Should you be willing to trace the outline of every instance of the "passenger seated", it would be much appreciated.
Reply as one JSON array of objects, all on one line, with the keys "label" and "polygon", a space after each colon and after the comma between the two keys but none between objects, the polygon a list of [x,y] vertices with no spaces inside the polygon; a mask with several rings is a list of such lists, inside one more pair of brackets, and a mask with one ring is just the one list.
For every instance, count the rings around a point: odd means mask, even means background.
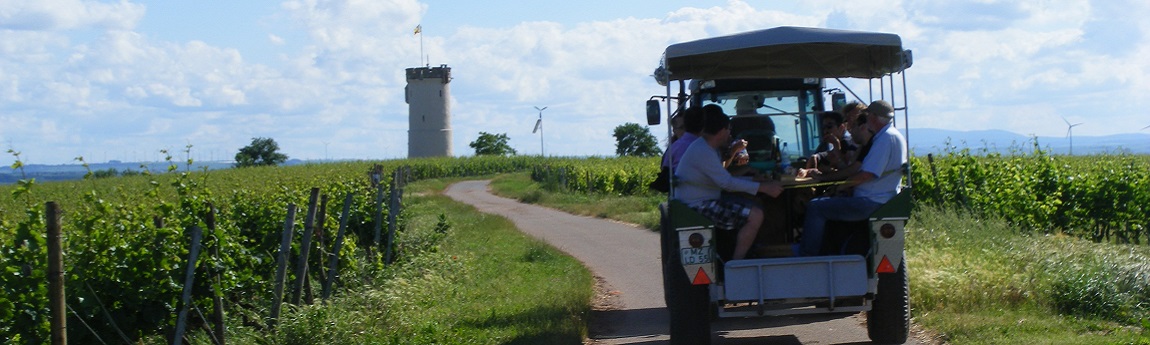
[{"label": "passenger seated", "polygon": [[686,149],[694,140],[698,139],[702,128],[702,111],[698,108],[693,107],[682,110],[679,114],[672,118],[672,124],[674,127],[677,119],[682,132],[677,138],[672,136],[672,142],[664,155],[661,167],[667,169],[672,172],[678,166],[679,160]]},{"label": "passenger seated", "polygon": [[[873,135],[867,124],[868,118],[866,114],[862,114],[856,118],[856,122],[850,125],[849,133],[852,133],[850,142],[859,147],[852,160],[848,161],[845,167],[834,169],[830,169],[826,171],[818,169],[799,169],[798,177],[806,177],[817,178],[824,181],[835,181],[842,180],[858,172],[862,165],[863,161],[870,149],[871,145],[870,141]],[[842,192],[849,191],[849,187],[840,187],[835,194],[842,196]]]},{"label": "passenger seated", "polygon": [[854,187],[853,195],[848,197],[817,198],[811,201],[807,209],[804,221],[802,238],[800,244],[802,255],[809,256],[820,255],[823,249],[823,238],[827,221],[862,221],[901,191],[902,167],[907,161],[906,141],[897,128],[893,127],[894,108],[887,101],[879,100],[871,103],[866,110],[867,127],[874,135],[870,140],[870,149],[862,161],[859,170],[846,179],[846,186]]},{"label": "passenger seated", "polygon": [[763,193],[773,198],[778,197],[784,190],[779,182],[758,182],[734,177],[722,167],[722,162],[716,150],[730,143],[730,119],[720,111],[708,111],[704,108],[704,127],[700,138],[691,144],[683,155],[681,162],[675,171],[675,175],[681,183],[676,187],[675,198],[714,222],[716,227],[724,230],[737,231],[736,244],[732,258],[736,260],[745,258],[755,239],[764,220],[762,209],[754,203],[736,198],[729,198],[722,195],[723,190],[751,194]]},{"label": "passenger seated", "polygon": [[816,148],[816,153],[811,156],[806,165],[806,169],[817,169],[821,172],[827,173],[846,168],[854,159],[858,152],[858,145],[847,139],[847,127],[843,120],[845,116],[836,112],[826,112],[820,115],[821,144]]},{"label": "passenger seated", "polygon": [[[849,140],[853,139],[850,131],[854,126],[857,120],[867,107],[867,106],[857,101],[852,101],[843,106],[840,112],[843,116],[845,125],[847,123],[848,132],[843,136]],[[865,125],[865,120],[863,122]]]}]

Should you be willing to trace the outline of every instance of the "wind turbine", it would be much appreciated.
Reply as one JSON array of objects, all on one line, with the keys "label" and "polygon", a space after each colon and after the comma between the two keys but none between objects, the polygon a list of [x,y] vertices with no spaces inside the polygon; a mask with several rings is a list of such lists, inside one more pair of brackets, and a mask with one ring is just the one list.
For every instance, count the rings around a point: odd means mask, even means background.
[{"label": "wind turbine", "polygon": [[1069,149],[1069,155],[1073,156],[1073,147],[1072,128],[1079,125],[1084,124],[1082,123],[1070,124],[1063,116],[1062,118],[1064,121],[1068,126],[1067,136],[1069,139],[1070,148]]},{"label": "wind turbine", "polygon": [[539,111],[539,117],[536,123],[532,133],[539,132],[540,134],[541,156],[542,158],[544,155],[543,137],[542,128],[542,112],[548,108],[547,106],[541,107],[535,106],[535,109]]},{"label": "wind turbine", "polygon": [[1141,130],[1143,130],[1150,129],[1150,125],[1147,126],[1142,128]]}]

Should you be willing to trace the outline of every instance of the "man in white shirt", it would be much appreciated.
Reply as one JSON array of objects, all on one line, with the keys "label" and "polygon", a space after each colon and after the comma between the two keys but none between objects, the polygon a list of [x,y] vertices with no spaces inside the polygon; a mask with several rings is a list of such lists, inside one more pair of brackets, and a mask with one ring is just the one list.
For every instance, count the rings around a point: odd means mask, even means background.
[{"label": "man in white shirt", "polygon": [[857,221],[867,219],[871,214],[901,191],[902,167],[907,161],[906,140],[893,124],[893,107],[883,99],[871,103],[866,110],[868,128],[875,133],[871,141],[870,151],[863,160],[860,171],[846,179],[846,187],[854,186],[854,194],[850,197],[840,197],[820,198],[812,200],[807,209],[800,246],[801,254],[805,256],[820,255],[826,222],[830,220],[843,221]]},{"label": "man in white shirt", "polygon": [[744,259],[753,242],[764,219],[762,209],[749,199],[733,197],[723,197],[722,191],[742,192],[753,195],[760,192],[776,198],[784,190],[779,182],[760,182],[734,177],[724,168],[718,149],[730,144],[730,118],[723,114],[721,108],[717,111],[704,111],[703,128],[700,139],[695,140],[685,151],[675,172],[678,183],[672,191],[674,198],[681,201],[715,223],[716,228],[727,230],[738,230],[733,260]]}]

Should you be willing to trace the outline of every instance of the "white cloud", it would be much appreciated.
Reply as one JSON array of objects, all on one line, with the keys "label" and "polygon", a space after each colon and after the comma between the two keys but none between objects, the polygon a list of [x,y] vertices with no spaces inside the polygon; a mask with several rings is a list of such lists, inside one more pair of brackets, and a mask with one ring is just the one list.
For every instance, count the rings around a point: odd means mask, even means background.
[{"label": "white cloud", "polygon": [[[824,0],[763,5],[736,0],[709,7],[676,9],[656,18],[629,17],[572,24],[538,21],[487,27],[462,25],[455,30],[412,35],[412,29],[424,19],[429,6],[414,0],[298,0],[284,2],[272,17],[288,18],[292,26],[256,36],[275,47],[282,60],[277,64],[253,63],[251,47],[215,47],[210,37],[173,42],[137,29],[146,7],[136,3],[54,0],[0,4],[0,136],[42,163],[66,163],[77,153],[105,147],[112,159],[130,160],[125,152],[180,148],[191,142],[200,151],[227,157],[254,137],[274,137],[289,156],[300,158],[397,158],[406,154],[407,105],[404,101],[404,68],[447,63],[452,69],[453,147],[460,156],[473,152],[467,145],[480,131],[509,134],[512,146],[524,154],[538,154],[540,135],[530,133],[540,106],[550,106],[544,113],[546,151],[556,155],[614,154],[613,128],[625,122],[645,123],[642,101],[664,91],[649,78],[667,44],[782,25],[817,26],[899,33],[916,57],[909,75],[913,126],[973,129],[995,128],[1041,135],[1061,135],[1065,130],[1061,116],[1076,120],[1108,114],[1112,125],[1075,128],[1075,135],[1105,134],[1150,124],[1129,109],[1150,109],[1142,94],[1146,90],[1150,48],[1149,5],[1138,1],[1053,1],[1033,3],[998,1],[951,3],[873,0],[852,2]],[[656,125],[651,131],[661,137],[666,127]]]},{"label": "white cloud", "polygon": [[[584,23],[570,27],[548,22],[529,22],[505,29],[465,27],[445,41],[447,60],[457,78],[452,82],[454,90],[483,90],[468,94],[456,92],[455,97],[499,97],[508,106],[501,110],[476,110],[468,112],[503,112],[507,123],[516,124],[505,131],[512,139],[512,144],[523,153],[538,154],[537,134],[532,134],[531,129],[537,114],[533,106],[550,106],[544,115],[544,143],[555,141],[546,151],[550,155],[614,154],[613,128],[626,122],[645,123],[643,100],[663,91],[649,76],[657,65],[663,50],[670,43],[783,24],[790,22],[816,23],[818,19],[779,12],[755,10],[743,2],[733,1],[726,6],[703,9],[684,9],[671,13],[664,19],[640,19],[630,18],[599,22]],[[456,140],[471,140],[485,128],[485,115],[479,120],[471,121],[459,117],[454,127]],[[467,144],[456,142],[456,153]],[[652,131],[661,136],[661,127],[654,127]],[[558,132],[548,128],[564,128]]]},{"label": "white cloud", "polygon": [[39,31],[53,31],[83,29],[104,29],[123,30],[133,28],[145,13],[145,6],[124,1],[114,4],[95,1],[67,0],[38,0],[36,1],[20,1],[8,2],[0,6],[0,29]]}]

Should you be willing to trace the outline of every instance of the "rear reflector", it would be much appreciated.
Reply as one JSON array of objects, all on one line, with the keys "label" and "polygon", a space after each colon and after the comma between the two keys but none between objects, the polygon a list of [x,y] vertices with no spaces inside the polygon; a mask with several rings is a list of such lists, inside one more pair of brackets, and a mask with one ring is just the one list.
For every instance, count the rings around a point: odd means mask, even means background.
[{"label": "rear reflector", "polygon": [[881,260],[876,270],[877,273],[895,273],[895,269],[885,254]]},{"label": "rear reflector", "polygon": [[700,267],[695,276],[692,283],[694,285],[706,285],[711,284],[711,281],[702,267]]}]

